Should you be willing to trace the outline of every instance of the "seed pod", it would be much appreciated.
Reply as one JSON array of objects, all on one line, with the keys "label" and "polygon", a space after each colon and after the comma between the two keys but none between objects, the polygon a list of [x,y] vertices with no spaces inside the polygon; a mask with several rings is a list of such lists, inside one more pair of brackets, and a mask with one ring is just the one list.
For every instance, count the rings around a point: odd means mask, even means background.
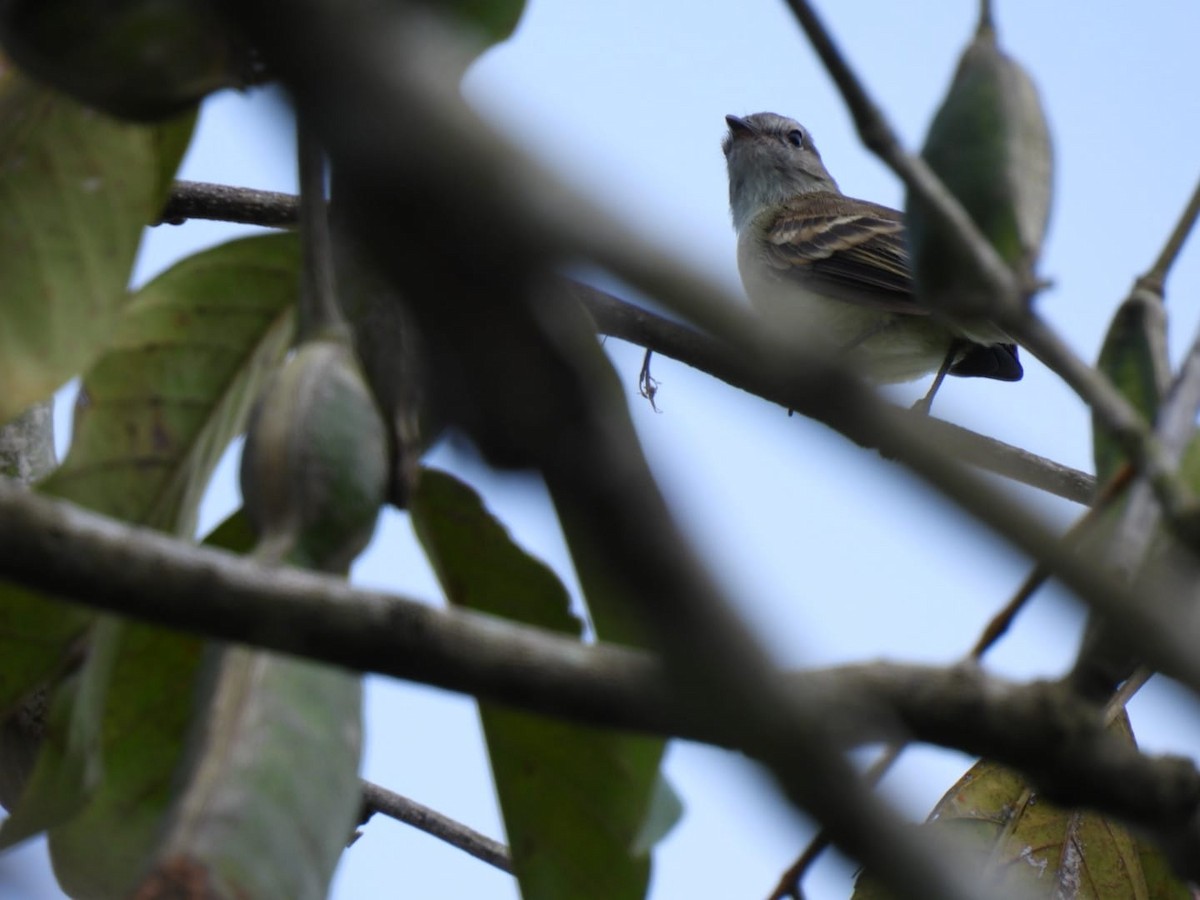
[{"label": "seed pod", "polygon": [[229,28],[211,0],[0,0],[0,46],[22,70],[84,103],[120,117],[149,122],[175,114],[217,89],[244,85],[251,64],[248,46]]},{"label": "seed pod", "polygon": [[251,417],[241,464],[241,485],[246,512],[259,537],[257,556],[272,561],[288,560],[298,565],[342,572],[371,539],[379,509],[385,499],[388,480],[388,446],[383,421],[346,340],[337,335],[308,341],[286,360],[264,390]]},{"label": "seed pod", "polygon": [[[1052,157],[1048,127],[1034,82],[1019,64],[1000,50],[991,21],[985,17],[958,65],[951,87],[929,130],[922,155],[1015,274],[1023,291],[1030,296],[1036,285],[1034,272],[1047,224],[1051,199]],[[933,308],[971,315],[986,315],[990,300],[974,265],[955,252],[955,246],[930,210],[910,192],[907,203],[907,218],[918,294]]]},{"label": "seed pod", "polygon": [[[1111,323],[1099,356],[1097,366],[1146,419],[1153,425],[1170,382],[1166,340],[1166,313],[1161,299],[1142,289],[1135,289],[1118,309]],[[1102,485],[1109,481],[1125,460],[1125,455],[1099,417],[1093,415],[1093,450],[1097,480]]]}]

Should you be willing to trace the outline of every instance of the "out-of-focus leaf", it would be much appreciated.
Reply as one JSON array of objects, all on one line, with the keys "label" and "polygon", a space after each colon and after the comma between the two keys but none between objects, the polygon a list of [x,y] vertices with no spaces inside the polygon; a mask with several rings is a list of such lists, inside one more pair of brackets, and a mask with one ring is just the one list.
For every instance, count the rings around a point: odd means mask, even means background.
[{"label": "out-of-focus leaf", "polygon": [[12,815],[0,825],[0,849],[10,846],[67,819],[82,807],[99,785],[102,773],[101,744],[104,706],[115,657],[120,627],[114,619],[104,618],[90,636],[91,649],[81,670],[68,676],[56,691],[49,712],[38,758],[18,805],[12,811]]},{"label": "out-of-focus leaf", "polygon": [[[1094,812],[1065,810],[1039,798],[1016,772],[992,762],[982,760],[970,769],[940,800],[923,827],[946,842],[946,853],[952,853],[957,863],[999,896],[1054,900],[1182,900],[1191,896],[1186,887],[1171,876],[1161,855],[1154,847],[1138,841],[1123,826]],[[852,900],[881,900],[893,896],[865,872],[857,881]],[[1111,728],[1133,740],[1127,717],[1121,716]],[[1149,862],[1149,874],[1142,865]]]},{"label": "out-of-focus leaf", "polygon": [[[104,720],[105,781],[89,805],[71,821],[50,831],[51,854],[60,883],[76,897],[125,898],[133,895],[137,884],[150,893],[175,875],[212,889],[211,897],[316,898],[324,896],[334,864],[353,827],[361,799],[356,774],[361,731],[359,679],[345,672],[272,654],[205,644],[196,639],[148,626],[126,625]],[[255,540],[244,515],[238,511],[205,540],[210,545],[245,553]]]},{"label": "out-of-focus leaf", "polygon": [[488,46],[494,45],[510,37],[516,28],[525,7],[525,0],[444,0],[436,4],[439,9],[447,10],[475,29],[479,31]]},{"label": "out-of-focus leaf", "polygon": [[0,422],[47,396],[93,360],[107,344],[126,299],[126,287],[143,227],[159,212],[160,165],[152,129],[120,124],[0,68],[0,236],[0,368]]},{"label": "out-of-focus leaf", "polygon": [[274,235],[237,240],[186,258],[140,290],[120,322],[109,349],[85,377],[76,406],[74,442],[64,464],[42,485],[44,490],[115,517],[186,535],[192,533],[196,511],[211,472],[230,441],[241,431],[255,396],[290,343],[298,278],[298,244],[294,235]]},{"label": "out-of-focus leaf", "polygon": [[[293,235],[235,241],[185,260],[140,291],[118,325],[115,343],[86,377],[77,411],[75,440],[65,464],[41,486],[49,493],[127,520],[190,535],[196,507],[217,459],[243,424],[249,404],[272,365],[284,354],[292,333],[292,309],[298,276],[298,246]],[[0,717],[7,717],[30,691],[60,673],[94,617],[85,610],[63,604],[17,587],[0,583]]]},{"label": "out-of-focus leaf", "polygon": [[242,85],[248,66],[247,48],[221,14],[216,4],[191,0],[5,0],[0,5],[0,43],[16,63],[27,72],[87,104],[117,116],[141,120],[156,120],[192,105],[211,91]]},{"label": "out-of-focus leaf", "polygon": [[169,824],[140,887],[139,897],[175,896],[167,888],[188,883],[203,897],[266,900],[319,900],[326,895],[336,862],[352,833],[362,801],[357,770],[361,739],[361,679],[350,673],[284,656],[241,648],[226,648],[211,654],[205,673],[212,686],[204,693],[208,712],[198,722],[189,740],[190,763],[182,780],[185,785],[173,798]]},{"label": "out-of-focus leaf", "polygon": [[[962,57],[948,93],[929,130],[922,155],[1028,290],[1035,285],[1034,271],[1048,220],[1051,200],[1052,158],[1048,127],[1034,83],[1022,67],[999,48],[993,25],[985,19]],[[933,308],[969,309],[977,280],[974,267],[956,253],[949,235],[915,194],[908,194],[907,217],[917,291]],[[986,293],[974,305],[972,312],[987,313]]]},{"label": "out-of-focus leaf", "polygon": [[633,852],[640,854],[646,854],[673,829],[682,817],[684,810],[684,806],[681,798],[676,790],[660,771],[655,786],[649,810],[633,845]]},{"label": "out-of-focus leaf", "polygon": [[[152,129],[156,144],[159,178],[155,194],[160,211],[169,197],[179,167],[190,145],[199,110],[191,110],[157,125]],[[158,220],[156,214],[151,221]]]},{"label": "out-of-focus leaf", "polygon": [[100,785],[84,808],[70,820],[49,830],[49,846],[56,876],[66,893],[79,898],[127,898],[148,856],[175,793],[174,775],[183,751],[190,724],[200,704],[196,685],[204,650],[204,641],[142,624],[126,623],[120,627],[119,643],[103,718],[101,749],[104,771]]},{"label": "out-of-focus leaf", "polygon": [[[483,704],[479,705],[517,877],[525,900],[556,898],[623,900],[644,897],[651,869],[644,838],[665,824],[646,833],[643,826],[657,790],[662,742],[624,736]],[[549,569],[517,546],[472,490],[444,473],[423,469],[411,507],[414,525],[447,595],[454,604],[570,634],[580,634],[582,624],[570,611],[567,591]]]},{"label": "out-of-focus leaf", "polygon": [[[1170,375],[1166,341],[1166,316],[1161,299],[1143,290],[1135,290],[1119,307],[1109,327],[1099,358],[1098,367],[1150,424],[1154,422],[1169,383]],[[1109,481],[1125,460],[1125,455],[1099,418],[1093,415],[1093,452],[1098,483],[1102,485]]]},{"label": "out-of-focus leaf", "polygon": [[94,617],[84,609],[66,606],[42,595],[8,583],[0,582],[0,721],[11,714],[17,704],[33,689],[64,669],[68,663],[69,649],[87,630]]},{"label": "out-of-focus leaf", "polygon": [[[229,896],[264,898],[323,898],[335,864],[352,831],[361,802],[357,770],[361,739],[361,680],[337,669],[261,652],[228,648],[212,651],[207,667],[209,715],[194,728],[189,744],[190,765],[186,789],[176,798],[169,831],[158,847],[143,889],[150,892],[176,876],[197,877],[215,891],[227,891]],[[206,539],[206,544],[245,554],[257,540],[246,515],[238,510]]]},{"label": "out-of-focus leaf", "polygon": [[296,565],[342,573],[369,541],[386,494],[389,472],[388,443],[381,415],[364,380],[347,334],[331,334],[304,341],[266,384],[249,423],[240,472],[246,514],[260,537],[255,556],[270,562],[289,561]]}]

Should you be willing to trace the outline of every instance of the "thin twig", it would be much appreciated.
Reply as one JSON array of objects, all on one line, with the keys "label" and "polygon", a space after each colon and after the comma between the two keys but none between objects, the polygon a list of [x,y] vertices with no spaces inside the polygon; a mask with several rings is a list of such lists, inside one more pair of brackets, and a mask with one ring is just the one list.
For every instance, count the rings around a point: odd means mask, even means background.
[{"label": "thin twig", "polygon": [[272,228],[296,228],[299,221],[299,199],[296,195],[216,184],[185,181],[176,181],[157,224],[179,225],[190,219],[214,220]]},{"label": "thin twig", "polygon": [[[809,869],[831,845],[830,837],[823,827],[815,835],[802,853],[783,875],[768,900],[804,900],[802,882]],[[873,786],[877,784],[896,762],[907,746],[907,743],[888,744],[878,758],[874,760],[862,776],[865,782]]]},{"label": "thin twig", "polygon": [[1128,704],[1153,676],[1152,670],[1140,665],[1131,676],[1124,681],[1105,706],[1104,715],[1105,726],[1110,725]]},{"label": "thin twig", "polygon": [[429,834],[506,873],[513,874],[511,857],[505,845],[433,809],[374,783],[364,780],[362,784],[363,792],[362,824],[374,813],[380,813]]},{"label": "thin twig", "polygon": [[1164,293],[1165,278],[1200,216],[1200,182],[1198,182],[1184,211],[1151,269],[1143,276],[1146,286],[1162,297]]}]

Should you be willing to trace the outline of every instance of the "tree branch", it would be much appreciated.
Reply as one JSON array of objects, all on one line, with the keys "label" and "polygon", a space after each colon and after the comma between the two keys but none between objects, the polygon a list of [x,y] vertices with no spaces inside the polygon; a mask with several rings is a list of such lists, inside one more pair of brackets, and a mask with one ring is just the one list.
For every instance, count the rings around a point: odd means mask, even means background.
[{"label": "tree branch", "polygon": [[190,219],[216,220],[272,228],[296,228],[299,221],[299,203],[296,195],[215,184],[186,181],[176,181],[158,221],[152,224],[165,224],[179,225]]},{"label": "tree branch", "polygon": [[[686,325],[666,319],[591,286],[573,280],[564,280],[564,288],[587,308],[595,322],[599,333],[625,340],[684,363],[745,391],[790,409],[799,407],[801,398],[781,392],[779,380],[765,376],[761,366],[735,354],[729,346]],[[1082,504],[1091,503],[1095,488],[1095,479],[1091,475],[945,421],[913,413],[910,423],[915,430],[925,429],[931,438],[940,442],[947,453],[965,462]],[[868,442],[864,446],[879,446]]]},{"label": "tree branch", "polygon": [[425,832],[508,874],[514,873],[508,847],[433,809],[369,781],[363,781],[363,808],[361,824],[365,824],[372,814],[379,813]]},{"label": "tree branch", "polygon": [[[133,527],[0,483],[0,575],[23,586],[157,624],[437,686],[535,712],[599,726],[689,738],[753,751],[739,723],[693,714],[668,685],[663,668],[648,654],[608,645],[587,646],[548,632],[458,610],[438,610],[390,594],[352,589],[342,580],[285,567],[270,567],[221,551],[185,544],[153,530]],[[1188,829],[1200,798],[1200,774],[1188,760],[1149,757],[1104,730],[1102,711],[1082,703],[1060,683],[1009,684],[969,666],[950,668],[877,664],[789,674],[782,679],[788,696],[803,696],[838,748],[885,741],[922,740],[983,755],[1025,771],[1045,795],[1065,804],[1085,804],[1151,828],[1162,828],[1193,851],[1190,873],[1200,877],[1200,838]]]}]

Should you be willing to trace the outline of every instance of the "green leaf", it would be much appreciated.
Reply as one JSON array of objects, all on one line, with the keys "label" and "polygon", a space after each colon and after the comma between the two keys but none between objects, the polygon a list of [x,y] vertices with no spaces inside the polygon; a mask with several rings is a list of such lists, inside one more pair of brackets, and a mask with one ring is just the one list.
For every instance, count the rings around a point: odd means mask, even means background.
[{"label": "green leaf", "polygon": [[[643,826],[658,788],[662,742],[620,735],[480,703],[481,716],[516,873],[524,900],[556,898],[626,900],[645,896],[650,870],[645,838],[667,824],[661,815],[648,833]],[[582,624],[570,611],[567,591],[551,570],[519,548],[471,489],[444,473],[423,469],[411,507],[414,527],[452,604],[579,636]]]},{"label": "green leaf", "polygon": [[633,845],[634,853],[647,853],[672,830],[682,817],[684,810],[683,801],[676,790],[660,771],[656,782],[649,809]]},{"label": "green leaf", "polygon": [[168,827],[140,884],[146,896],[164,896],[156,891],[182,880],[205,887],[204,897],[267,900],[319,900],[325,896],[337,861],[353,832],[362,801],[357,771],[361,740],[361,688],[358,676],[329,667],[275,654],[230,647],[211,656],[204,673],[213,685],[205,697],[207,713],[197,721],[188,747],[191,763],[182,779],[186,785],[173,798]]},{"label": "green leaf", "polygon": [[126,300],[126,288],[144,224],[155,218],[161,206],[159,188],[161,166],[152,129],[121,124],[12,74],[0,74],[0,199],[0,311],[5,325],[0,331],[0,422],[47,396],[92,361],[106,345]]},{"label": "green leaf", "polygon": [[70,649],[87,631],[94,618],[92,614],[84,609],[65,605],[45,596],[5,582],[0,582],[0,721],[6,719],[29,692],[64,670],[69,663]]},{"label": "green leaf", "polygon": [[524,9],[525,4],[524,0],[446,0],[437,4],[439,8],[448,10],[468,24],[478,30],[488,46],[494,45],[510,37],[516,28]]},{"label": "green leaf", "polygon": [[[353,829],[360,803],[357,769],[361,731],[359,678],[329,667],[242,648],[228,648],[148,626],[126,625],[104,722],[105,779],[92,801],[77,818],[51,831],[50,841],[55,870],[65,890],[84,897],[128,897],[140,883],[151,887],[172,876],[202,879],[214,897],[323,898],[334,866]],[[255,536],[240,511],[225,521],[205,543],[242,553],[251,548]]]},{"label": "green leaf", "polygon": [[[243,426],[249,404],[290,341],[298,271],[298,246],[293,235],[238,240],[186,259],[141,290],[120,319],[113,345],[85,378],[76,412],[76,437],[65,464],[40,487],[48,493],[126,520],[190,535],[198,501],[223,450]],[[9,717],[26,694],[60,674],[94,617],[88,611],[0,582],[0,719]]]},{"label": "green leaf", "polygon": [[[205,641],[147,625],[121,622],[106,637],[116,645],[116,655],[104,707],[99,755],[104,763],[103,779],[85,807],[73,819],[50,829],[50,846],[56,874],[63,888],[74,895],[100,898],[129,896],[132,884],[142,873],[178,789],[175,782],[195,715],[204,708],[202,664],[205,660]],[[227,519],[204,543],[235,552],[246,552],[254,539],[240,511]]]},{"label": "green leaf", "polygon": [[[1034,272],[1050,213],[1052,158],[1048,128],[1035,85],[1023,67],[1000,49],[991,23],[985,20],[960,60],[953,82],[931,125],[922,155],[1002,257],[1013,269],[1024,288],[1032,290],[1036,280]],[[907,217],[916,283],[920,293],[932,307],[963,309],[978,278],[973,265],[954,252],[954,244],[936,218],[914,194],[908,194]],[[986,314],[986,295],[978,309]]]},{"label": "green leaf", "polygon": [[[123,309],[129,272],[144,223],[157,214],[192,134],[194,113],[150,129],[122,125],[33,86],[17,76],[0,74],[0,164],[7,173],[0,186],[0,309],[6,325],[0,332],[0,378],[5,384],[0,420],[6,419],[23,404],[48,394],[101,351]],[[94,620],[88,611],[0,582],[0,722],[37,686],[50,683],[69,661],[71,649]]]},{"label": "green leaf", "polygon": [[[177,171],[190,145],[198,114],[198,109],[193,109],[157,125],[152,129],[156,145],[156,153],[158,164],[158,181],[155,194],[159,210],[164,206],[172,189]],[[153,220],[158,220],[156,214]]]},{"label": "green leaf", "polygon": [[118,116],[149,121],[176,113],[214,90],[243,86],[248,63],[246,46],[214,4],[189,0],[6,0],[0,6],[0,42],[14,61],[30,74],[96,108]]},{"label": "green leaf", "polygon": [[[1161,298],[1137,288],[1119,307],[1108,329],[1097,364],[1098,368],[1146,419],[1147,423],[1154,422],[1170,381],[1170,375],[1166,341],[1166,315]],[[1098,483],[1102,485],[1109,481],[1125,461],[1125,454],[1097,416],[1093,415],[1093,452]]]},{"label": "green leaf", "polygon": [[101,745],[104,705],[114,662],[120,627],[114,619],[104,618],[91,635],[91,650],[81,670],[68,676],[56,690],[47,719],[39,755],[20,800],[9,818],[0,824],[0,849],[10,846],[68,818],[83,807],[99,785],[102,773]]},{"label": "green leaf", "polygon": [[105,354],[85,377],[76,406],[74,442],[64,463],[42,486],[48,492],[122,519],[185,535],[192,534],[197,508],[212,471],[230,441],[243,430],[251,403],[291,342],[298,277],[298,244],[294,235],[273,235],[236,240],[185,259],[142,288],[134,297]]},{"label": "green leaf", "polygon": [[117,653],[104,711],[100,754],[104,764],[103,779],[87,805],[70,820],[49,830],[49,844],[54,870],[62,888],[72,896],[95,898],[130,897],[129,888],[142,870],[176,790],[173,780],[193,717],[199,707],[197,680],[204,653],[204,641],[142,624],[125,623],[120,626]]}]

